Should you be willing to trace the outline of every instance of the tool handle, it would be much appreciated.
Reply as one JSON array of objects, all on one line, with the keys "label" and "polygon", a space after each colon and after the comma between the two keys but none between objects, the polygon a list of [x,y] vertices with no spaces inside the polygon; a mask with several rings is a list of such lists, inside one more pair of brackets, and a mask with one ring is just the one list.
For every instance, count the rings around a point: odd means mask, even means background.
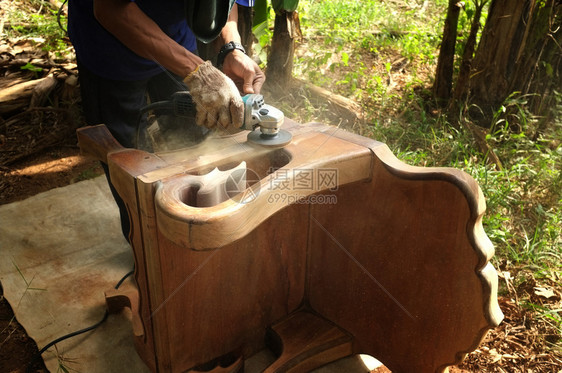
[{"label": "tool handle", "polygon": [[112,135],[106,126],[102,124],[98,125],[79,128],[77,131],[78,143],[81,150],[82,154],[92,157],[107,164],[107,157],[108,153],[125,149]]},{"label": "tool handle", "polygon": [[171,99],[174,115],[182,117],[194,118],[196,113],[196,106],[191,95],[190,95],[189,91],[179,91],[172,94],[172,99]]},{"label": "tool handle", "polygon": [[194,118],[196,113],[196,107],[191,95],[190,95],[189,91],[180,91],[173,93],[170,100],[154,102],[143,107],[140,111],[141,115],[150,111],[153,111],[159,114],[172,114],[178,117]]}]

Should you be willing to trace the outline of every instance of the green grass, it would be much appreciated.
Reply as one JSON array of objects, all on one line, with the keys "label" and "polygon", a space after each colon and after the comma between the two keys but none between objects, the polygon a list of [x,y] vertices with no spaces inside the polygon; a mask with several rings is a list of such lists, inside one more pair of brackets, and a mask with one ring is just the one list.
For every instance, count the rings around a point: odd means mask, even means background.
[{"label": "green grass", "polygon": [[419,83],[427,73],[425,69],[436,61],[440,34],[436,29],[435,24],[442,25],[443,19],[434,10],[446,1],[429,2],[427,7],[421,11],[422,2],[411,2],[410,8],[398,8],[394,3],[371,0],[358,2],[348,0],[344,1],[300,1],[301,26],[305,41],[297,51],[295,63],[295,74],[317,85],[328,88],[337,93],[367,103],[366,108],[388,103],[396,94],[387,84],[391,71],[399,65],[406,65],[408,72],[408,84]]}]

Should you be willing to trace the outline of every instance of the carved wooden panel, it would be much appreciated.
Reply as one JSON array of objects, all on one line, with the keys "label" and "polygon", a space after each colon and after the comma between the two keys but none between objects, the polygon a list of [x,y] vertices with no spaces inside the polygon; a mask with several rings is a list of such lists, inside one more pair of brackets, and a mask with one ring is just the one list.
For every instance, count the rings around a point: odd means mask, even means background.
[{"label": "carved wooden panel", "polygon": [[[248,357],[265,347],[268,339],[280,357],[267,372],[304,372],[351,353],[369,353],[396,372],[438,372],[461,361],[465,354],[476,348],[488,329],[497,325],[503,317],[496,301],[497,274],[488,262],[494,251],[480,224],[486,206],[479,187],[469,175],[455,169],[410,167],[396,159],[384,144],[319,124],[300,125],[287,119],[285,125],[293,135],[293,142],[281,149],[264,149],[245,143],[245,133],[225,138],[218,138],[193,148],[155,155],[118,146],[102,125],[78,130],[82,151],[108,162],[114,185],[126,203],[132,222],[131,242],[135,257],[138,294],[108,294],[108,305],[114,309],[124,305],[132,307],[136,349],[152,371],[167,372],[200,371],[200,367],[232,357]],[[215,372],[240,370],[240,360],[234,359],[230,368],[217,365]]]}]

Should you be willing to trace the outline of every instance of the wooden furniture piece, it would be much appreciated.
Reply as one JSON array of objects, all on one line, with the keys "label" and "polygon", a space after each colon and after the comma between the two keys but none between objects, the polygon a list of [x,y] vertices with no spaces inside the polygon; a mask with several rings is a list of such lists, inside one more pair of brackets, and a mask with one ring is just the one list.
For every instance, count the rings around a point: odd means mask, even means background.
[{"label": "wooden furniture piece", "polygon": [[78,130],[82,151],[108,163],[113,184],[126,204],[132,224],[130,239],[135,256],[137,289],[125,293],[107,292],[108,308],[131,307],[136,347],[143,360],[155,372],[211,371],[216,372],[239,371],[245,358],[268,346],[280,357],[266,372],[304,372],[353,353],[371,354],[394,372],[440,372],[460,361],[478,346],[487,331],[501,322],[503,316],[497,302],[497,273],[489,262],[494,250],[480,223],[486,206],[481,190],[469,175],[456,169],[411,167],[399,161],[383,143],[320,124],[301,125],[287,119],[284,127],[294,135],[292,142],[283,148],[269,149],[246,143],[246,131],[226,138],[215,138],[193,148],[156,154],[120,147],[103,125]]}]

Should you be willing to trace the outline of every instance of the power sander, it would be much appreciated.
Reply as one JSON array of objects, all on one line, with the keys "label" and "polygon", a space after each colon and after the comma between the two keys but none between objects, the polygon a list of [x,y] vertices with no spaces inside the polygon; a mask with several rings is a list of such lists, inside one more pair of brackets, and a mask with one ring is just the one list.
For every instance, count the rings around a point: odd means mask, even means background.
[{"label": "power sander", "polygon": [[[286,145],[292,140],[292,135],[288,131],[280,129],[284,121],[284,114],[278,109],[265,103],[263,95],[259,94],[248,94],[242,97],[244,104],[244,115],[243,124],[240,130],[247,130],[251,131],[247,136],[247,141],[261,146],[272,147],[281,147]],[[196,110],[192,97],[188,91],[179,91],[174,93],[169,101],[161,101],[150,104],[146,106],[141,110],[141,114],[151,110],[165,110],[170,112],[176,116],[186,118],[195,118]]]}]

